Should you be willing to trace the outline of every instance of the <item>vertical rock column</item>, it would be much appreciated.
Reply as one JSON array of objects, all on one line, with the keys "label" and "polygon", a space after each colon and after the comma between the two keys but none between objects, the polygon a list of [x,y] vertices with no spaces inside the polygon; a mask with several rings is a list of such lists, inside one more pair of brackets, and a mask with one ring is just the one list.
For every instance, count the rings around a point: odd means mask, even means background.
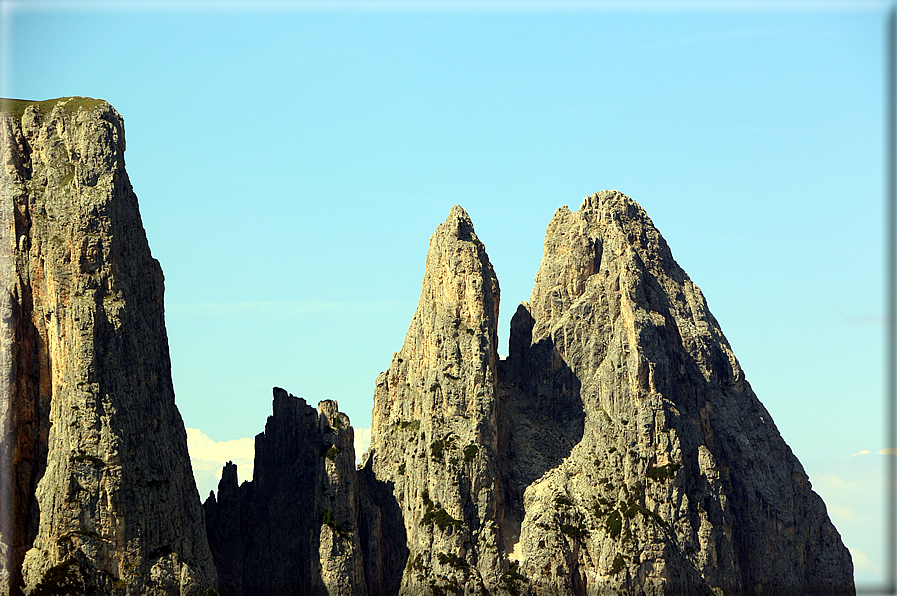
[{"label": "vertical rock column", "polygon": [[339,412],[336,401],[321,401],[318,412],[304,401],[276,387],[273,392],[273,415],[268,418],[264,432],[256,436],[253,479],[237,486],[237,468],[232,462],[225,465],[217,497],[213,493],[204,503],[209,540],[219,574],[221,596],[279,596],[283,594],[299,594],[339,596],[364,596],[368,595],[358,528],[358,495],[354,451],[354,432],[346,415]]},{"label": "vertical rock column", "polygon": [[456,205],[431,237],[420,299],[401,350],[393,356],[389,369],[378,377],[374,400],[371,450],[367,463],[379,482],[390,486],[403,516],[408,550],[400,592],[414,595],[444,589],[451,593],[478,594],[496,584],[503,565],[496,520],[501,508],[496,459],[497,337],[499,286],[490,262],[466,212]]},{"label": "vertical rock column", "polygon": [[5,492],[0,515],[4,561],[2,593],[58,591],[142,594],[198,594],[217,584],[188,455],[183,422],[175,405],[164,319],[163,278],[160,266],[151,256],[124,162],[125,139],[122,118],[108,103],[80,97],[42,102],[4,102],[0,123],[3,136],[2,199],[2,264],[0,356],[3,486],[12,481],[12,494]]}]

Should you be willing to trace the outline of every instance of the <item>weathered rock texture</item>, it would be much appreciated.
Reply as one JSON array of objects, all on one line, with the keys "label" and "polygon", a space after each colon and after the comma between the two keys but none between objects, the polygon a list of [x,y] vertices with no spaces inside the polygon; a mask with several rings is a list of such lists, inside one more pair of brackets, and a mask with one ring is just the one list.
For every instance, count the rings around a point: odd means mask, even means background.
[{"label": "weathered rock texture", "polygon": [[466,211],[456,205],[431,238],[420,299],[401,350],[394,355],[389,369],[377,378],[372,419],[372,444],[368,464],[378,480],[389,484],[400,509],[408,552],[401,583],[401,592],[409,594],[435,592],[478,594],[495,591],[505,564],[497,521],[501,519],[501,485],[497,465],[498,441],[496,415],[498,380],[497,332],[499,286],[482,242],[478,239]]},{"label": "weathered rock texture", "polygon": [[[578,212],[559,208],[548,227],[543,259],[530,302],[521,304],[512,320],[508,359],[500,360],[495,347],[500,290],[493,269],[465,211],[456,205],[431,238],[420,299],[402,348],[376,382],[371,446],[355,478],[350,467],[351,431],[334,430],[326,401],[320,415],[294,398],[275,392],[275,413],[256,447],[256,479],[237,488],[235,467],[227,466],[218,495],[205,503],[212,542],[225,594],[345,593],[462,595],[747,594],[854,594],[851,558],[802,468],[751,389],[701,293],[673,259],[666,244],[641,207],[618,191],[605,191],[586,198]],[[327,521],[343,525],[337,541],[324,521],[322,511],[333,511]],[[320,452],[335,443],[344,451],[329,463]]]},{"label": "weathered rock texture", "polygon": [[559,208],[548,227],[543,260],[529,304],[520,306],[513,320],[509,359],[501,363],[502,473],[511,480],[506,485],[507,512],[523,525],[513,554],[527,583],[539,594],[600,594],[612,591],[653,594],[852,594],[852,561],[801,467],[752,390],[700,291],[673,259],[670,250],[643,210],[631,199],[613,190],[587,197],[577,213]]},{"label": "weathered rock texture", "polygon": [[224,596],[308,594],[350,595],[832,594],[854,594],[850,556],[804,472],[749,385],[700,291],[680,268],[644,210],[623,194],[608,190],[587,198],[577,212],[559,209],[548,226],[544,254],[530,302],[521,304],[512,320],[508,359],[497,356],[498,281],[468,215],[456,205],[431,238],[420,299],[403,346],[376,381],[371,448],[356,471],[352,427],[333,401],[321,401],[317,411],[281,389],[274,389],[273,414],[257,439],[253,480],[237,486],[236,465],[227,464],[218,490],[200,507],[186,449],[186,433],[174,402],[163,313],[163,276],[151,255],[124,167],[124,133],[121,117],[105,101],[71,98],[38,103],[3,100],[0,212],[0,594],[213,594],[218,574]]},{"label": "weathered rock texture", "polygon": [[279,388],[274,388],[273,415],[268,418],[265,431],[256,437],[253,479],[237,486],[237,466],[229,463],[225,466],[217,495],[211,494],[204,504],[209,541],[219,573],[220,593],[224,596],[324,594],[347,596],[364,596],[368,595],[357,525],[359,504],[354,455],[354,433],[347,416],[339,412],[336,401],[322,401],[317,410]]},{"label": "weathered rock texture", "polygon": [[163,312],[163,277],[158,262],[151,256],[124,163],[125,142],[122,118],[108,103],[98,100],[72,98],[39,102],[1,101],[0,128],[3,137],[0,176],[0,319],[0,486],[0,543],[2,558],[0,594],[16,593],[199,594],[215,586],[216,574],[204,531],[202,513],[188,457],[184,425],[175,406]]}]

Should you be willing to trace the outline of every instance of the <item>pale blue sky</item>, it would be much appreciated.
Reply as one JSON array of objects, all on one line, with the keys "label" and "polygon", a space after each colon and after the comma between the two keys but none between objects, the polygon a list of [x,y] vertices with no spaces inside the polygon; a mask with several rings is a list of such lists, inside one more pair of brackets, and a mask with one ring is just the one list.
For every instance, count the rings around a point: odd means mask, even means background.
[{"label": "pale blue sky", "polygon": [[641,3],[633,10],[616,3],[341,3],[333,10],[320,3],[207,3],[2,1],[2,96],[30,99],[83,95],[108,99],[125,118],[128,166],[152,250],[165,271],[167,320],[177,401],[186,424],[221,442],[250,437],[263,430],[275,384],[315,403],[335,398],[357,428],[369,427],[374,380],[400,346],[417,301],[429,236],[455,203],[466,207],[489,253],[502,287],[502,346],[517,302],[528,299],[541,256],[545,228],[557,206],[576,208],[586,194],[613,187],[641,203],[669,243],[678,262],[701,287],[753,386],[823,496],[847,545],[869,559],[856,567],[859,582],[882,570],[880,453],[884,440],[884,48],[888,2]]}]

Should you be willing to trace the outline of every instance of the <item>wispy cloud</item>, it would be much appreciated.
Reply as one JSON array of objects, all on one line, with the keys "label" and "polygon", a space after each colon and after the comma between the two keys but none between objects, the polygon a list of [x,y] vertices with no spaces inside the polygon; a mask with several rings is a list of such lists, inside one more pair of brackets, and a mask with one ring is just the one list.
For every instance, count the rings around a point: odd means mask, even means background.
[{"label": "wispy cloud", "polygon": [[884,455],[897,455],[897,449],[893,448],[885,448],[881,450],[877,453]]},{"label": "wispy cloud", "polygon": [[882,547],[884,538],[885,518],[885,494],[884,455],[897,453],[892,447],[875,452],[864,448],[850,455],[804,461],[804,466],[811,479],[813,490],[823,498],[829,516],[841,535],[843,542],[850,550],[854,563],[854,574],[858,588],[872,587],[882,580],[881,562],[886,559]]},{"label": "wispy cloud", "polygon": [[172,314],[189,314],[226,315],[247,313],[288,314],[302,315],[307,314],[330,313],[347,311],[366,312],[379,312],[392,311],[398,309],[407,310],[409,306],[413,307],[414,303],[405,301],[284,301],[278,302],[258,301],[256,302],[219,302],[185,303],[166,305],[166,312]]},{"label": "wispy cloud", "polygon": [[857,571],[878,575],[880,573],[877,565],[871,561],[869,557],[864,552],[860,550],[848,547],[853,561],[854,566]]},{"label": "wispy cloud", "polygon": [[188,442],[188,449],[197,486],[201,497],[204,498],[210,491],[217,490],[217,486],[221,476],[221,470],[226,462],[231,461],[237,465],[238,476],[239,482],[251,479],[253,470],[254,448],[254,440],[250,438],[244,438],[222,441],[215,441],[199,429],[187,428]]},{"label": "wispy cloud", "polygon": [[371,427],[367,427],[363,428],[354,428],[354,442],[356,463],[360,463],[363,454],[366,452],[370,445],[371,435]]}]

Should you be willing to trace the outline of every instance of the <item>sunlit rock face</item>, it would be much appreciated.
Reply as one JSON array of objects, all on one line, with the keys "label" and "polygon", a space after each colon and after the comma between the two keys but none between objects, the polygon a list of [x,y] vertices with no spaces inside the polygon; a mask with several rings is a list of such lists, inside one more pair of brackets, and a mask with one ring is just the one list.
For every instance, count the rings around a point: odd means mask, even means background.
[{"label": "sunlit rock face", "polygon": [[[349,593],[341,585],[374,594],[854,594],[851,558],[799,464],[750,386],[700,291],[672,258],[669,248],[645,213],[631,198],[612,190],[587,197],[577,211],[560,208],[548,224],[543,258],[530,301],[519,305],[511,323],[508,359],[500,360],[496,350],[499,286],[482,242],[461,207],[453,207],[431,238],[417,310],[400,351],[376,380],[371,447],[355,475],[348,469],[325,475],[321,450],[352,443],[337,432],[331,440],[319,414],[306,405],[288,447],[279,437],[277,396],[274,416],[256,448],[256,471],[280,462],[270,476],[291,489],[261,496],[259,480],[237,487],[235,470],[226,469],[217,500],[218,511],[242,502],[239,516],[216,513],[214,498],[205,504],[223,591],[230,589],[229,570],[242,569],[243,590],[224,593],[282,594],[273,585],[246,587],[247,572],[269,577],[287,567],[281,542],[300,530],[309,556],[291,557],[304,565],[303,593]],[[241,566],[219,562],[217,548],[235,550],[252,543],[256,561]],[[219,535],[220,528],[246,527],[261,537],[246,542]],[[343,524],[335,546],[323,547],[328,524]],[[271,518],[296,520],[282,526],[250,517],[263,509]]]},{"label": "sunlit rock face", "polygon": [[586,198],[577,212],[559,208],[548,226],[542,263],[529,304],[521,304],[512,322],[509,358],[501,363],[500,437],[508,514],[521,529],[512,553],[526,584],[541,594],[599,594],[614,590],[654,594],[810,594],[853,594],[852,561],[802,468],[752,390],[700,291],[673,259],[670,250],[642,208],[620,192],[605,191]]},{"label": "sunlit rock face", "polygon": [[256,441],[253,479],[238,486],[235,465],[225,465],[219,490],[200,507],[187,454],[186,433],[174,401],[164,323],[162,270],[151,256],[124,166],[124,132],[121,117],[104,101],[70,98],[45,102],[1,102],[0,249],[0,595],[65,593],[257,596],[292,594],[366,595],[854,594],[851,559],[804,472],[753,392],[701,293],[675,261],[657,229],[636,202],[614,190],[588,196],[577,211],[558,209],[547,228],[542,262],[530,300],[516,307],[505,361],[496,353],[500,285],[468,214],[456,205],[431,237],[418,304],[403,345],[374,383],[371,447],[356,470],[352,428],[333,400],[317,407],[275,388],[272,415]]},{"label": "sunlit rock face", "polygon": [[149,249],[124,163],[125,140],[122,117],[106,102],[82,97],[38,102],[0,100],[0,130],[3,136],[0,176],[0,393],[0,454],[2,497],[0,501],[1,593],[200,594],[216,586],[216,578],[187,450],[185,429],[175,404],[164,319],[162,270]]},{"label": "sunlit rock face", "polygon": [[366,463],[377,480],[388,485],[401,513],[403,539],[407,555],[402,566],[400,591],[407,594],[446,590],[450,593],[492,593],[498,586],[506,559],[500,539],[499,523],[502,518],[501,483],[498,468],[498,442],[497,425],[498,379],[497,331],[499,288],[492,266],[466,212],[456,205],[431,237],[419,302],[401,350],[394,354],[389,369],[378,377],[374,396],[371,449]]}]

